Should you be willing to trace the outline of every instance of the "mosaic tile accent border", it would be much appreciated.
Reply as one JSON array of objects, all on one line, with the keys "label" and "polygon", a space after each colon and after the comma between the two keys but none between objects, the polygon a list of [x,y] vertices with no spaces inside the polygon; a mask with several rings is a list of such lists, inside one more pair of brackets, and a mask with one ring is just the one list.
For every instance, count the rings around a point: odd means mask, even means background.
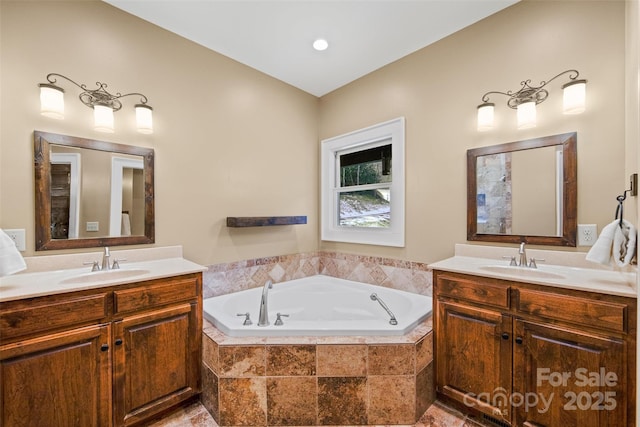
[{"label": "mosaic tile accent border", "polygon": [[320,274],[432,296],[432,273],[427,264],[423,263],[379,257],[330,252],[311,252],[305,253],[267,257],[212,265],[204,272],[203,279],[204,298],[221,295],[261,286],[269,279],[276,283]]}]

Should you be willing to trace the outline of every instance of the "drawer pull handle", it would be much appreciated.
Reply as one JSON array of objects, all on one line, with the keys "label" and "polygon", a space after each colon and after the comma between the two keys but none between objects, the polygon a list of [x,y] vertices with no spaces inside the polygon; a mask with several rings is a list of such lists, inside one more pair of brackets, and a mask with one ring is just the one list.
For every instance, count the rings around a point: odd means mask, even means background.
[{"label": "drawer pull handle", "polygon": [[118,346],[122,344],[123,342],[123,340],[119,338],[115,340],[115,345],[119,345]]},{"label": "drawer pull handle", "polygon": [[103,351],[103,352],[108,350],[109,348],[108,344],[102,344],[100,350]]},{"label": "drawer pull handle", "polygon": [[521,337],[516,337],[515,342],[518,344],[522,344],[523,342],[523,338]]},{"label": "drawer pull handle", "polygon": [[502,333],[501,337],[503,338],[501,339],[508,340],[509,338],[509,334],[507,333]]}]

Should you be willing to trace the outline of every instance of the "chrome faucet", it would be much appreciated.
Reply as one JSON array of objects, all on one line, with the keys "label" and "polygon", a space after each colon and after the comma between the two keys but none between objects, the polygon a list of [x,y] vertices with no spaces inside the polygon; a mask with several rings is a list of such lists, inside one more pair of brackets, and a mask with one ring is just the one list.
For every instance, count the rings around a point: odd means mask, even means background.
[{"label": "chrome faucet", "polygon": [[111,269],[110,258],[110,252],[109,247],[104,246],[104,250],[102,260],[101,270],[109,270]]},{"label": "chrome faucet", "polygon": [[519,261],[518,265],[523,267],[527,267],[527,258],[525,246],[525,242],[521,242],[520,245],[518,252],[519,256]]},{"label": "chrome faucet", "polygon": [[515,255],[509,256],[503,256],[503,258],[510,260],[509,266],[522,267],[527,267],[535,269],[537,268],[537,261],[545,261],[545,259],[539,258],[533,258],[528,259],[525,246],[526,246],[525,242],[521,242],[518,251],[519,259],[517,259]]},{"label": "chrome faucet", "polygon": [[258,326],[267,326],[270,324],[268,316],[268,290],[272,288],[272,280],[267,280],[263,288],[260,306]]}]

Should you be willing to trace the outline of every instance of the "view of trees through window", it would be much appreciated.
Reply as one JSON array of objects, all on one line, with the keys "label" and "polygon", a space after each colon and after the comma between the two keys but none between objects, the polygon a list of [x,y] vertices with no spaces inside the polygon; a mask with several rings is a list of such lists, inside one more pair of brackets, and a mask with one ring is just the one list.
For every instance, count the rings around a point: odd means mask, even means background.
[{"label": "view of trees through window", "polygon": [[[356,227],[390,227],[391,216],[390,201],[390,184],[392,180],[391,167],[391,145],[385,145],[340,156],[340,187],[346,190],[339,192],[339,226]],[[366,188],[358,189],[365,186]]]}]

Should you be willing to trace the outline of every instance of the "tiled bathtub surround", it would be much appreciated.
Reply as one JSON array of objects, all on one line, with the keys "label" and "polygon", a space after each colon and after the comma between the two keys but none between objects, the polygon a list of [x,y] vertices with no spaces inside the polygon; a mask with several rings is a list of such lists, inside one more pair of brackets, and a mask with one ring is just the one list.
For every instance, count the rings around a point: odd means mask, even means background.
[{"label": "tiled bathtub surround", "polygon": [[432,295],[432,275],[426,264],[371,256],[366,256],[329,252],[314,252],[298,254],[269,257],[215,265],[210,266],[204,274],[204,298],[235,292],[264,285],[265,281],[270,279],[276,283],[299,278],[320,274],[382,286],[427,295]]},{"label": "tiled bathtub surround", "polygon": [[[205,321],[203,340],[203,385],[202,402],[221,426],[234,425],[371,425],[414,424],[434,400],[432,359],[433,347],[430,317],[406,336],[376,337],[304,337],[242,338],[228,337]],[[256,259],[210,266],[204,274],[204,298],[211,297],[261,286],[269,279],[276,283],[320,274],[427,295],[432,295],[432,275],[426,264],[378,257],[326,252],[314,252]]]},{"label": "tiled bathtub surround", "polygon": [[234,425],[299,425],[368,425],[414,424],[433,402],[433,348],[431,318],[406,335],[398,337],[303,337],[237,338],[224,335],[209,323],[205,322],[203,341],[203,385],[202,402],[221,426]]}]

